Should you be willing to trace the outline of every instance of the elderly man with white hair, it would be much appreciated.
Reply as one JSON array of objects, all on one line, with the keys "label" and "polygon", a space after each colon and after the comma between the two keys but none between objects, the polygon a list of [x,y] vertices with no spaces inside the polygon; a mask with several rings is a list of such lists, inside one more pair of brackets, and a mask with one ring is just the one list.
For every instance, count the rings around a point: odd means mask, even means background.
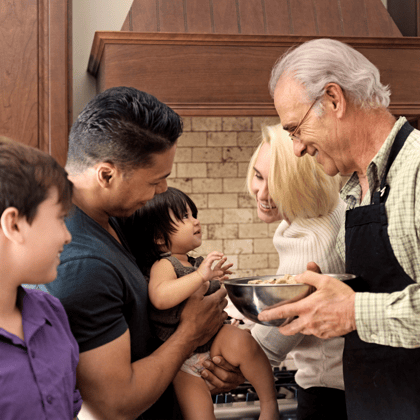
[{"label": "elderly man with white hair", "polygon": [[322,165],[327,174],[333,176],[339,173],[350,177],[340,194],[347,204],[346,220],[337,239],[337,249],[346,264],[346,271],[357,276],[353,283],[346,284],[313,271],[305,271],[298,280],[315,286],[317,290],[310,296],[298,302],[263,312],[259,317],[263,320],[298,316],[292,323],[279,329],[282,334],[289,335],[298,333],[311,334],[323,338],[345,336],[343,363],[348,415],[352,420],[420,419],[420,199],[420,132],[412,127],[403,116],[397,119],[388,110],[390,90],[381,83],[378,69],[360,53],[344,43],[330,39],[315,39],[287,52],[274,66],[270,83],[271,92],[283,127],[290,134],[296,156],[311,155]]}]

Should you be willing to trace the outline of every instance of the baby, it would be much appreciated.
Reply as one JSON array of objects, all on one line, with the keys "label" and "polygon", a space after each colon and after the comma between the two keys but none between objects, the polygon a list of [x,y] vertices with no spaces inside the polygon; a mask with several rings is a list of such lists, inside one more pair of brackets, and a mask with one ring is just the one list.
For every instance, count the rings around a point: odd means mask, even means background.
[{"label": "baby", "polygon": [[[165,193],[157,195],[136,213],[125,226],[129,245],[143,273],[149,277],[149,297],[152,304],[150,314],[155,334],[161,341],[165,341],[176,329],[186,300],[197,291],[213,293],[220,288],[220,281],[226,279],[232,264],[226,264],[226,258],[222,253],[214,251],[205,257],[192,258],[188,253],[199,247],[202,242],[201,224],[197,219],[197,208],[191,199],[180,190],[169,187]],[[224,324],[215,337],[197,349],[184,363],[173,382],[176,394],[185,420],[198,419],[202,420],[215,419],[210,386],[200,375],[204,361],[219,355],[232,365],[239,368],[244,376],[255,388],[260,400],[260,420],[274,420],[279,418],[276,394],[271,366],[263,351],[249,333],[232,325]]]}]

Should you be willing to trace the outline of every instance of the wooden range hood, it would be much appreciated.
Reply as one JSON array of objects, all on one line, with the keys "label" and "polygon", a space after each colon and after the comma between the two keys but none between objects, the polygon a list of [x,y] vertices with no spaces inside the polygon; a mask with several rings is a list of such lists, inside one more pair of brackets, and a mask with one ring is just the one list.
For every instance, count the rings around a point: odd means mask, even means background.
[{"label": "wooden range hood", "polygon": [[113,32],[96,32],[92,47],[88,70],[97,80],[97,92],[119,85],[131,86],[149,92],[173,108],[182,116],[265,116],[276,115],[272,99],[268,92],[268,83],[272,66],[279,57],[292,46],[314,38],[331,37],[347,43],[361,52],[379,68],[382,82],[390,85],[392,94],[390,109],[396,116],[405,115],[415,122],[420,115],[420,37],[403,37],[380,0],[135,0],[121,31]]}]

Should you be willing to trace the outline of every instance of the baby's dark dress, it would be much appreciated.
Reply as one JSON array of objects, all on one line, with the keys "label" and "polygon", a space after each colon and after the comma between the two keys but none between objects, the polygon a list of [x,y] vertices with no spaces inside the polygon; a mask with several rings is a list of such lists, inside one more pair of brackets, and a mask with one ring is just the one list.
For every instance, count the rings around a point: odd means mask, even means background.
[{"label": "baby's dark dress", "polygon": [[[152,322],[154,334],[163,342],[167,340],[175,331],[179,325],[181,313],[187,301],[185,300],[171,309],[161,310],[157,309],[151,305],[150,314],[150,319]],[[183,266],[181,262],[176,258],[166,253],[163,258],[171,262],[178,278],[185,276],[197,270],[204,258],[202,257],[195,258],[188,256],[188,261],[191,263],[192,267]],[[216,280],[211,280],[209,287],[205,295],[210,295],[217,291],[220,287],[220,282]],[[212,337],[210,341],[203,345],[198,347],[194,352],[197,353],[203,353],[210,350],[214,337]]]}]

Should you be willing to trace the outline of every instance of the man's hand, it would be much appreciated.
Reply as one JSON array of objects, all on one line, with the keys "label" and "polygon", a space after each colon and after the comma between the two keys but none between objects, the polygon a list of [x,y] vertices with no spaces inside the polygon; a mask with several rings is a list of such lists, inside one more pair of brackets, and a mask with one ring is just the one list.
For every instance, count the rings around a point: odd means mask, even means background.
[{"label": "man's hand", "polygon": [[200,287],[188,300],[183,310],[181,315],[179,328],[186,332],[190,337],[191,342],[193,342],[195,346],[192,350],[199,346],[204,344],[210,340],[219,330],[229,315],[224,310],[227,304],[226,291],[223,287],[209,296],[204,296],[205,289]]},{"label": "man's hand", "polygon": [[216,356],[210,361],[206,361],[203,363],[206,369],[201,372],[202,377],[215,387],[211,392],[214,395],[220,393],[227,392],[235,388],[245,382],[245,378],[240,371],[239,368],[234,367],[227,362],[222,356]]},{"label": "man's hand", "polygon": [[269,310],[264,311],[259,314],[258,318],[263,321],[293,317],[298,317],[289,324],[279,328],[280,333],[287,335],[293,335],[299,332],[306,335],[314,335],[320,338],[330,338],[344,335],[356,329],[355,316],[355,292],[343,282],[328,276],[315,273],[320,269],[315,264],[309,268],[314,271],[308,271],[296,277],[296,281],[314,286],[317,290],[307,297],[295,303],[285,305]]}]

